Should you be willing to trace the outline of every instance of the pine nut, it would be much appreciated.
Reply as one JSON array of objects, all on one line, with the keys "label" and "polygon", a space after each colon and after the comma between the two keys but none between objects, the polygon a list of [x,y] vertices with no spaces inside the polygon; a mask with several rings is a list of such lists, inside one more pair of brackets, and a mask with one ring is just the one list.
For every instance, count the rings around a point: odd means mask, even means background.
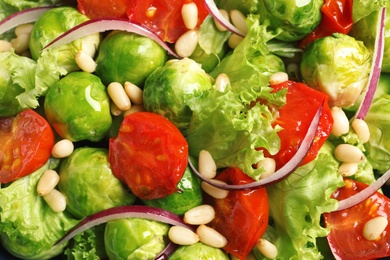
[{"label": "pine nut", "polygon": [[228,46],[233,49],[235,49],[242,41],[243,39],[244,38],[236,34],[231,34],[231,35],[228,40]]},{"label": "pine nut", "polygon": [[111,99],[120,110],[125,111],[131,108],[131,104],[130,100],[125,91],[122,85],[118,82],[113,82],[108,85],[107,89],[108,95],[109,95]]},{"label": "pine nut", "polygon": [[12,47],[14,48],[15,52],[15,53],[19,54],[24,52],[28,50],[29,48],[29,41],[30,35],[25,33],[18,35],[17,37],[11,40]]},{"label": "pine nut", "polygon": [[197,234],[189,229],[185,227],[181,226],[172,226],[169,230],[168,232],[168,236],[171,241],[176,244],[181,245],[191,245],[196,243],[199,242],[199,238]]},{"label": "pine nut", "polygon": [[218,75],[215,81],[215,88],[219,91],[223,93],[230,84],[230,80],[226,73],[222,73]]},{"label": "pine nut", "polygon": [[242,32],[242,33],[247,34],[248,30],[248,26],[246,22],[246,18],[244,14],[238,10],[231,10],[230,12],[230,16],[232,23],[236,28]]},{"label": "pine nut", "polygon": [[74,149],[74,145],[73,142],[67,139],[63,139],[54,144],[54,145],[52,149],[52,156],[56,158],[63,158],[67,157],[72,153]]},{"label": "pine nut", "polygon": [[263,179],[271,175],[275,172],[276,168],[276,163],[274,159],[272,158],[264,158],[264,160],[259,161],[257,164],[257,168],[261,168],[262,167],[265,171],[261,174],[260,179]]},{"label": "pine nut", "polygon": [[256,246],[262,255],[267,258],[272,259],[276,258],[278,253],[276,246],[272,243],[265,239],[261,239],[263,238],[259,239]]},{"label": "pine nut", "polygon": [[339,161],[344,162],[355,163],[359,163],[363,161],[365,157],[361,150],[357,147],[349,144],[339,144],[335,149],[335,158]]},{"label": "pine nut", "polygon": [[4,40],[0,40],[0,52],[6,52],[11,50],[12,46],[11,42]]},{"label": "pine nut", "polygon": [[[229,191],[227,190],[220,189],[204,181],[201,182],[201,187],[203,190],[205,192],[211,196],[218,199],[223,199],[227,197],[229,193]],[[222,181],[216,180],[211,180],[216,183],[227,184]]]},{"label": "pine nut", "polygon": [[202,224],[197,228],[196,233],[199,237],[200,242],[201,242],[209,246],[217,248],[222,248],[226,246],[227,242],[226,238],[224,236],[214,229],[205,225]]},{"label": "pine nut", "polygon": [[181,57],[189,57],[194,51],[195,50],[198,43],[198,32],[195,30],[189,30],[179,37],[175,44],[175,50],[177,54]]},{"label": "pine nut", "polygon": [[66,197],[59,191],[55,189],[54,188],[51,192],[44,196],[43,197],[46,202],[49,206],[54,212],[61,212],[65,210],[66,208]]},{"label": "pine nut", "polygon": [[44,196],[48,194],[55,188],[58,183],[60,179],[60,178],[57,172],[53,170],[49,169],[44,172],[38,182],[37,187],[37,192],[39,196]]},{"label": "pine nut", "polygon": [[[227,28],[222,25],[216,20],[214,18],[214,23],[216,27],[219,31],[223,32],[227,30]],[[227,11],[223,9],[219,9],[219,11],[224,18],[228,21],[230,22],[230,20],[229,15]]]},{"label": "pine nut", "polygon": [[111,101],[110,104],[110,110],[112,115],[117,116],[121,115],[123,111],[118,108],[115,104],[115,103]]},{"label": "pine nut", "polygon": [[92,73],[96,70],[96,67],[97,65],[93,58],[83,51],[81,50],[76,54],[75,61],[76,63],[81,70],[85,72]]},{"label": "pine nut", "polygon": [[358,163],[352,163],[344,162],[339,166],[338,171],[343,177],[348,177],[353,175],[357,173],[358,169]]},{"label": "pine nut", "polygon": [[125,82],[124,84],[124,88],[126,93],[130,99],[131,102],[135,104],[139,104],[139,105],[143,104],[143,90],[134,84],[130,82]]},{"label": "pine nut", "polygon": [[195,28],[198,22],[198,10],[197,5],[193,2],[182,5],[181,14],[185,25],[187,29],[191,30]]},{"label": "pine nut", "polygon": [[289,80],[289,76],[288,75],[286,72],[276,72],[270,76],[269,81],[270,85],[274,85],[285,82]]},{"label": "pine nut", "polygon": [[386,228],[388,224],[388,222],[387,218],[380,216],[368,220],[364,225],[363,228],[363,237],[368,240],[377,240]]},{"label": "pine nut", "polygon": [[345,113],[342,108],[335,106],[331,108],[331,112],[333,119],[334,122],[332,128],[332,134],[337,137],[348,133],[349,131],[349,121]]},{"label": "pine nut", "polygon": [[124,112],[124,116],[126,116],[133,113],[138,112],[146,111],[144,107],[142,106],[144,105],[140,105],[136,104],[137,105],[132,105],[130,109],[129,109]]},{"label": "pine nut", "polygon": [[18,36],[22,34],[29,34],[27,35],[31,34],[31,32],[33,28],[34,24],[30,23],[26,24],[22,24],[15,27],[15,31],[14,32],[16,36]]},{"label": "pine nut", "polygon": [[369,128],[366,122],[362,119],[354,119],[351,124],[353,129],[357,135],[361,140],[364,143],[368,142],[370,138],[370,133]]},{"label": "pine nut", "polygon": [[207,178],[211,179],[215,177],[217,173],[217,168],[216,164],[214,160],[209,152],[205,150],[201,150],[199,154],[198,163],[198,170],[201,175]]},{"label": "pine nut", "polygon": [[209,205],[204,204],[193,208],[184,213],[183,221],[188,224],[195,225],[206,224],[210,222],[214,219],[215,215],[215,211],[213,207]]}]

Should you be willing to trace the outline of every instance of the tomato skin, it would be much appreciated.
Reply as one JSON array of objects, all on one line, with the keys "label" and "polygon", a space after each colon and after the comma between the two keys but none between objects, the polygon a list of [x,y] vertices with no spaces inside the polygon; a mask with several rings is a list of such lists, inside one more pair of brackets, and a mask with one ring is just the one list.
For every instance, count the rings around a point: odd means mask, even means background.
[{"label": "tomato skin", "polygon": [[182,177],[186,169],[188,162],[188,145],[185,139],[175,125],[163,116],[148,112],[136,112],[125,117],[120,127],[118,135],[109,141],[109,160],[114,175],[126,184],[137,197],[147,200],[149,199],[162,198],[173,193],[177,190],[176,186]]},{"label": "tomato skin", "polygon": [[[256,244],[258,240],[265,232],[268,225],[269,207],[267,193],[265,188],[238,191],[236,190],[231,190],[226,198],[222,199],[216,199],[205,194],[205,201],[214,207],[216,216],[213,221],[207,225],[215,229],[227,239],[228,244],[223,248],[229,253],[241,259],[246,259],[246,257]],[[216,178],[229,184],[244,184],[254,181],[245,174],[237,167],[224,169]]]},{"label": "tomato skin", "polygon": [[325,0],[323,5],[321,9],[323,17],[318,27],[301,42],[300,46],[303,48],[315,40],[322,37],[329,36],[336,32],[346,34],[348,34],[352,27],[353,23],[352,16],[352,12],[353,0]]},{"label": "tomato skin", "polygon": [[279,169],[289,161],[297,151],[305,136],[312,120],[318,108],[322,106],[322,111],[315,138],[309,151],[302,162],[302,166],[316,158],[319,150],[327,139],[331,132],[333,123],[333,119],[331,113],[328,103],[328,97],[327,95],[304,84],[299,82],[287,81],[272,86],[276,92],[284,88],[288,89],[286,100],[286,104],[278,110],[279,116],[274,124],[284,128],[277,133],[281,140],[281,147],[279,152],[275,155],[271,155],[265,150],[265,156],[274,158],[276,162],[276,168]]},{"label": "tomato skin", "polygon": [[[390,256],[390,225],[387,225],[385,230],[378,239],[370,241],[364,238],[362,234],[363,227],[366,222],[371,219],[380,216],[390,219],[390,201],[388,197],[376,191],[371,197],[359,204],[350,208],[341,211],[328,213],[324,214],[325,223],[330,232],[327,237],[331,249],[336,259],[348,260],[361,259],[375,259]],[[345,179],[346,185],[337,190],[331,197],[340,200],[347,198],[355,194],[364,189],[368,185],[352,180]]]},{"label": "tomato skin", "polygon": [[103,0],[78,0],[77,3],[78,3],[77,7],[79,11],[87,16],[92,19],[95,18],[111,17],[112,18],[126,18],[126,11],[127,7],[133,0],[107,0],[101,1]]},{"label": "tomato skin", "polygon": [[54,134],[49,124],[44,118],[34,111],[30,109],[27,109],[18,114],[14,117],[4,118],[0,119],[0,183],[8,183],[32,173],[42,167],[50,157],[52,148],[54,145]]}]

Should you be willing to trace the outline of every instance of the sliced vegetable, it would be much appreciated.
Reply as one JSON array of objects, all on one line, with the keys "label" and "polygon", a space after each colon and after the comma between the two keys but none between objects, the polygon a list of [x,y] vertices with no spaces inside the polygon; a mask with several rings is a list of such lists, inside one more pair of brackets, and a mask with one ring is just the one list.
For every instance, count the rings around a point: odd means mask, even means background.
[{"label": "sliced vegetable", "polygon": [[[390,255],[390,225],[385,226],[384,230],[380,232],[379,236],[372,240],[368,240],[363,233],[367,221],[379,216],[390,219],[390,200],[385,196],[378,192],[374,192],[369,198],[350,208],[343,210],[324,214],[325,223],[330,232],[327,238],[332,252],[337,259],[349,260],[350,259],[376,259]],[[345,185],[336,191],[332,197],[341,201],[360,193],[367,188],[367,185],[350,179],[345,179]]]},{"label": "sliced vegetable", "polygon": [[181,217],[169,211],[157,208],[147,206],[135,205],[131,205],[129,206],[120,206],[107,209],[94,214],[85,218],[78,224],[68,231],[68,233],[55,243],[54,246],[65,242],[71,239],[71,238],[92,227],[113,220],[127,218],[142,218],[156,221],[166,223],[172,225],[176,225],[185,227],[195,231],[193,227],[184,223]]},{"label": "sliced vegetable", "polygon": [[156,42],[162,47],[170,54],[176,57],[178,57],[176,53],[157,35],[144,26],[137,23],[126,20],[114,18],[103,18],[101,19],[95,19],[89,20],[75,27],[61,35],[55,39],[50,43],[44,47],[44,49],[57,47],[68,43],[83,37],[90,35],[94,33],[103,32],[111,30],[121,30],[136,33],[143,36],[150,38]]},{"label": "sliced vegetable", "polygon": [[4,118],[0,119],[0,159],[0,183],[8,183],[32,173],[45,165],[51,155],[51,151],[54,144],[54,135],[50,126],[46,120],[36,112],[30,109],[27,109],[13,117]]},{"label": "sliced vegetable", "polygon": [[177,185],[186,170],[188,157],[188,144],[176,126],[163,116],[148,112],[136,112],[125,117],[120,127],[117,137],[110,139],[109,146],[109,160],[114,175],[125,183],[132,191],[136,196],[142,199],[152,199],[161,198],[171,194],[178,190]]},{"label": "sliced vegetable", "polygon": [[78,5],[77,6],[78,10],[92,19],[99,18],[126,18],[126,10],[128,6],[132,0],[113,0],[107,1],[85,0],[77,0]]}]

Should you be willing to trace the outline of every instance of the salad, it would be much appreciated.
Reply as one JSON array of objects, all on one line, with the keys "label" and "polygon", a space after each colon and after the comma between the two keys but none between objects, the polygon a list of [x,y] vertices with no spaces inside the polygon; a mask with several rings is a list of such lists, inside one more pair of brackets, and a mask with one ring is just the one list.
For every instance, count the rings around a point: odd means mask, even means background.
[{"label": "salad", "polygon": [[384,184],[390,177],[389,111],[390,107],[390,38],[385,32],[390,29],[389,0],[311,0],[303,1],[281,0],[118,0],[104,1],[84,0],[72,1],[50,0],[0,0],[0,258],[15,259],[361,259],[378,259],[390,256],[390,203]]}]

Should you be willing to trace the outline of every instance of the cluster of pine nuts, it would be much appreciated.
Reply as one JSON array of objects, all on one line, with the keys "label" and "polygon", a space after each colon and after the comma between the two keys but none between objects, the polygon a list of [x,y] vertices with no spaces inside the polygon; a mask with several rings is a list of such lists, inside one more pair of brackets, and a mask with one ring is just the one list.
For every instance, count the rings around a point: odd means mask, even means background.
[{"label": "cluster of pine nuts", "polygon": [[31,56],[29,52],[29,41],[31,32],[33,28],[33,24],[27,23],[29,24],[22,24],[15,27],[15,31],[14,32],[16,37],[12,39],[9,41],[4,40],[0,40],[0,52],[7,52],[12,50],[10,49],[14,49],[15,53],[19,55],[24,56],[30,57]]},{"label": "cluster of pine nuts", "polygon": [[[351,128],[363,144],[369,141],[370,136],[370,132],[367,124],[364,120],[356,118],[352,119],[351,123],[344,111],[341,107],[335,106],[331,108],[331,112],[334,122],[332,128],[332,134],[337,137],[344,135],[350,132]],[[352,176],[358,171],[359,167],[358,167],[361,162],[364,161],[365,157],[362,151],[357,147],[353,145],[349,144],[339,144],[335,149],[335,158],[342,163],[341,164],[338,170],[340,174],[344,177]]]},{"label": "cluster of pine nuts", "polygon": [[[248,31],[248,26],[246,22],[246,18],[244,14],[238,10],[235,9],[230,11],[229,14],[226,10],[222,9],[219,9],[220,12],[225,19],[230,22],[240,31],[245,35]],[[234,33],[229,37],[228,42],[229,47],[233,49],[237,47],[237,46],[243,39],[243,37]],[[219,23],[219,22],[214,19],[214,22],[217,29],[221,31],[226,31],[226,28]]]},{"label": "cluster of pine nuts", "polygon": [[177,54],[181,57],[189,57],[193,53],[196,48],[198,43],[198,39],[199,35],[198,30],[195,29],[198,23],[198,9],[197,5],[193,2],[182,5],[181,14],[184,24],[189,31],[186,32],[178,38],[175,44],[175,50]]},{"label": "cluster of pine nuts", "polygon": [[111,100],[111,111],[112,115],[117,116],[122,114],[125,116],[132,113],[140,111],[144,111],[145,109],[143,105],[143,90],[131,82],[127,82],[123,85],[118,82],[113,82],[108,85],[107,90],[109,96]]}]

